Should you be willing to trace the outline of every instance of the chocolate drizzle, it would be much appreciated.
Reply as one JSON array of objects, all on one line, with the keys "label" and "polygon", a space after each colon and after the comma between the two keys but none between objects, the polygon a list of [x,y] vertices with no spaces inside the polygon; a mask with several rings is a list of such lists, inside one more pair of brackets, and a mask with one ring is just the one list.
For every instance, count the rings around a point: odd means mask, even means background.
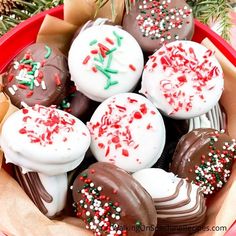
[{"label": "chocolate drizzle", "polygon": [[30,172],[22,175],[21,168],[16,166],[14,168],[16,176],[17,179],[20,185],[26,193],[38,208],[43,214],[47,214],[49,212],[48,211],[44,203],[44,202],[49,203],[53,202],[53,198],[47,191],[44,187],[39,177],[39,174],[35,172]]}]

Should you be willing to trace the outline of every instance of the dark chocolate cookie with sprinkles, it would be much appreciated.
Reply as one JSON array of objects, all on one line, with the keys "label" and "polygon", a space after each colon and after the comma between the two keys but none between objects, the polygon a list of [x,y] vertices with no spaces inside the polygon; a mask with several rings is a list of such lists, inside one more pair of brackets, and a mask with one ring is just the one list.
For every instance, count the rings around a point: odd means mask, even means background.
[{"label": "dark chocolate cookie with sprinkles", "polygon": [[38,104],[46,106],[55,105],[59,104],[66,95],[66,91],[69,78],[68,66],[66,57],[56,48],[52,48],[42,43],[36,43],[31,45],[18,54],[6,70],[7,71],[3,76],[3,87],[4,91],[10,98],[12,103],[19,108]]},{"label": "dark chocolate cookie with sprinkles", "polygon": [[152,198],[137,181],[133,177],[123,170],[109,163],[98,162],[92,165],[78,176],[75,180],[73,186],[73,198],[75,202],[76,213],[79,218],[83,219],[87,226],[87,228],[93,231],[95,235],[120,235],[124,236],[128,235],[137,236],[135,235],[150,236],[154,235],[154,230],[141,230],[143,226],[155,227],[157,223],[156,212]]},{"label": "dark chocolate cookie with sprinkles", "polygon": [[160,48],[164,43],[168,43],[177,40],[182,40],[184,39],[191,40],[194,32],[194,21],[192,11],[188,4],[183,0],[139,0],[132,8],[130,12],[124,16],[123,23],[123,28],[136,38],[138,42],[143,50],[148,53],[153,53],[155,50]]},{"label": "dark chocolate cookie with sprinkles", "polygon": [[182,178],[186,178],[190,182],[192,182],[199,186],[201,186],[205,195],[209,195],[213,194],[223,187],[223,186],[227,181],[231,173],[231,169],[235,158],[236,152],[236,145],[235,140],[232,139],[226,134],[213,129],[205,129],[196,129],[183,136],[180,140],[177,146],[173,157],[173,161],[171,167],[171,171],[177,175]]}]

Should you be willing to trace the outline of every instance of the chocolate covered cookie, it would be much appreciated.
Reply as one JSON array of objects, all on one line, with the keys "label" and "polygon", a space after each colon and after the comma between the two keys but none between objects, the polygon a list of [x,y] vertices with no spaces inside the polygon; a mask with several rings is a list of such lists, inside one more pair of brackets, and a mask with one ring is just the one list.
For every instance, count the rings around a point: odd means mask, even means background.
[{"label": "chocolate covered cookie", "polygon": [[236,145],[235,140],[233,140],[226,134],[213,129],[196,129],[185,135],[181,138],[177,146],[174,154],[172,163],[171,167],[171,171],[180,177],[185,178],[190,182],[192,182],[199,186],[203,188],[204,194],[209,195],[214,193],[220,189],[227,181],[230,175],[232,166],[236,153],[235,149]]},{"label": "chocolate covered cookie", "polygon": [[55,105],[59,104],[66,95],[66,89],[69,78],[67,59],[58,49],[50,47],[42,43],[36,43],[29,46],[16,56],[16,57],[8,67],[5,74],[3,76],[3,87],[4,91],[10,98],[12,103],[19,108],[38,104],[46,106]]},{"label": "chocolate covered cookie", "polygon": [[159,49],[163,44],[171,42],[177,40],[182,40],[184,39],[191,40],[194,32],[194,23],[192,11],[188,5],[184,0],[139,0],[132,8],[130,12],[124,15],[123,24],[123,28],[132,35],[137,40],[144,52],[153,53],[157,49]]},{"label": "chocolate covered cookie", "polygon": [[94,232],[94,235],[123,235],[130,235],[134,236],[138,235],[147,236],[152,236],[155,232],[150,230],[144,231],[138,230],[142,225],[155,227],[157,222],[155,207],[151,197],[135,179],[125,171],[109,163],[98,162],[92,165],[78,176],[75,180],[73,186],[73,198],[75,202],[76,212],[78,217],[84,220],[88,228]]}]

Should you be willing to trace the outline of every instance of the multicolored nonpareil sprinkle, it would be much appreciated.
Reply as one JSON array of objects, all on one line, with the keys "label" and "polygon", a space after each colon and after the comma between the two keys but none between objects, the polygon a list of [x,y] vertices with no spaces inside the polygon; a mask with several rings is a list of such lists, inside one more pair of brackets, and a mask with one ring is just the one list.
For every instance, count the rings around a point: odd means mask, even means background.
[{"label": "multicolored nonpareil sprinkle", "polygon": [[[79,195],[80,193],[82,197],[79,202],[74,204],[76,211],[77,217],[82,218],[86,224],[86,228],[92,230],[95,236],[99,236],[105,234],[111,236],[116,236],[120,235],[124,236],[128,235],[126,230],[122,230],[120,226],[116,223],[111,223],[117,220],[117,222],[121,219],[122,215],[121,216],[122,211],[119,202],[112,202],[112,196],[107,196],[103,194],[103,187],[99,186],[96,186],[88,176],[86,172],[81,174],[78,180],[84,182],[83,188],[77,190]],[[96,174],[95,170],[91,169],[89,174]],[[118,190],[114,190],[112,194],[116,195]]]},{"label": "multicolored nonpareil sprinkle", "polygon": [[222,151],[216,148],[215,144],[218,142],[219,133],[215,131],[210,139],[208,148],[209,148],[208,156],[203,155],[201,156],[202,164],[195,166],[195,170],[189,169],[190,172],[194,171],[196,175],[196,179],[195,179],[194,183],[203,188],[204,194],[211,194],[221,188],[227,181],[231,173],[231,169],[232,163],[236,156],[236,144],[235,140],[230,144],[227,142],[224,143],[222,147]]},{"label": "multicolored nonpareil sprinkle", "polygon": [[[172,0],[144,0],[139,3],[139,14],[136,18],[139,28],[143,35],[143,37],[148,37],[152,39],[160,39],[161,43],[167,42],[172,39],[173,36],[171,35],[170,30],[177,29],[181,30],[181,28],[185,26],[183,25],[191,23],[186,19],[192,12],[192,11],[187,5],[182,8],[168,6],[174,1]],[[178,34],[174,35],[174,40],[178,40],[179,38]]]}]

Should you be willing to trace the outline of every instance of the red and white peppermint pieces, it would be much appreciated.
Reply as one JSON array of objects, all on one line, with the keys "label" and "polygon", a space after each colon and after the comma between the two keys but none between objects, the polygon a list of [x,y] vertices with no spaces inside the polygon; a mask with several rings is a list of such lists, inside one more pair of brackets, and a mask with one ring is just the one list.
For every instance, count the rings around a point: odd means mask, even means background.
[{"label": "red and white peppermint pieces", "polygon": [[146,167],[151,167],[159,158],[163,150],[165,142],[165,129],[162,117],[152,103],[142,96],[132,93],[124,93],[113,96],[107,99],[99,106],[88,123],[92,139],[91,146],[91,150],[97,159],[99,161],[110,162],[127,171],[133,172]]},{"label": "red and white peppermint pieces", "polygon": [[216,58],[214,57],[214,53],[200,44],[190,41],[176,41],[164,46],[152,55],[146,65],[145,68],[142,79],[142,87],[141,92],[150,100],[166,115],[175,118],[184,119],[198,116],[207,112],[215,105],[216,105],[222,94],[224,82],[222,69]]},{"label": "red and white peppermint pieces", "polygon": [[23,109],[16,112],[7,119],[3,126],[1,136],[1,147],[4,151],[7,162],[10,162],[23,168],[23,172],[33,171],[48,175],[57,175],[65,173],[75,168],[81,163],[90,144],[90,136],[89,131],[85,125],[80,120],[69,114],[54,107],[47,107],[40,105],[35,105],[35,106]]}]

